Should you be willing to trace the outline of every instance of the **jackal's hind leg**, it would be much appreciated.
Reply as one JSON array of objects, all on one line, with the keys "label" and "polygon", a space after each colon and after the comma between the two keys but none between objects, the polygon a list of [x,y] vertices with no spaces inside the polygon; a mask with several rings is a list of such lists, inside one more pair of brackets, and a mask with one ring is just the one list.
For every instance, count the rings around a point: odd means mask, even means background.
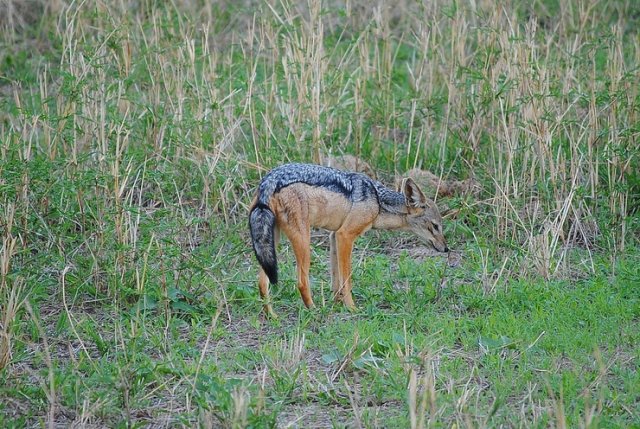
[{"label": "jackal's hind leg", "polygon": [[258,281],[259,289],[261,298],[263,302],[263,307],[266,315],[273,318],[277,317],[272,307],[271,302],[269,295],[269,280],[266,274],[261,267],[259,271]]},{"label": "jackal's hind leg", "polygon": [[295,228],[288,226],[283,230],[291,243],[296,258],[297,268],[298,282],[297,286],[304,304],[308,308],[313,308],[314,306],[309,285],[309,275],[311,254],[310,241],[310,226],[303,226],[299,228]]},{"label": "jackal's hind leg", "polygon": [[330,265],[333,297],[335,301],[341,301],[341,297],[340,292],[342,281],[341,283],[339,266],[337,254],[337,246],[336,241],[335,232],[331,232],[329,237],[330,243]]},{"label": "jackal's hind leg", "polygon": [[352,269],[351,259],[354,240],[357,237],[347,232],[341,231],[336,231],[336,244],[337,262],[339,274],[339,280],[337,292],[335,292],[337,299],[340,299],[348,308],[352,309],[356,308],[351,291],[351,267]]}]

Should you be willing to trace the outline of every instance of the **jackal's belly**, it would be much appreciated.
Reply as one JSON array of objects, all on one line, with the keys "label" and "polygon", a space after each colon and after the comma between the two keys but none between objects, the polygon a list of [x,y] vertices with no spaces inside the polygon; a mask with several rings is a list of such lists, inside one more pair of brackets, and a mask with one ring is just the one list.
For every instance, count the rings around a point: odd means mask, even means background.
[{"label": "jackal's belly", "polygon": [[347,196],[329,189],[300,183],[296,183],[280,190],[273,198],[272,203],[278,222],[299,222],[308,223],[310,227],[316,227],[334,231],[339,229],[343,224],[352,207],[352,203]]}]

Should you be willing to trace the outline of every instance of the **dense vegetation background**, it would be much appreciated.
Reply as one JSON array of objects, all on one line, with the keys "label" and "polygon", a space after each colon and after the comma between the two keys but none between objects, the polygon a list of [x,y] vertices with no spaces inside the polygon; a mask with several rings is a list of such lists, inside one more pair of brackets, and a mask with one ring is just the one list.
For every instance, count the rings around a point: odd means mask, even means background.
[{"label": "dense vegetation background", "polygon": [[[0,5],[0,427],[68,426],[337,427],[626,427],[640,424],[639,341],[640,285],[640,4],[634,0],[432,1],[269,1],[152,0],[80,1],[7,0]],[[384,183],[417,166],[449,180],[473,179],[478,191],[437,200],[456,214],[447,221],[446,234],[457,263],[428,252],[418,240],[401,234],[371,233],[358,241],[354,255],[355,313],[331,304],[326,235],[314,234],[312,277],[318,310],[307,311],[297,295],[292,253],[286,244],[280,248],[281,283],[273,292],[278,321],[263,317],[255,283],[257,270],[247,235],[247,209],[260,177],[272,166],[288,161],[318,162],[323,155],[354,154],[371,163]]]}]

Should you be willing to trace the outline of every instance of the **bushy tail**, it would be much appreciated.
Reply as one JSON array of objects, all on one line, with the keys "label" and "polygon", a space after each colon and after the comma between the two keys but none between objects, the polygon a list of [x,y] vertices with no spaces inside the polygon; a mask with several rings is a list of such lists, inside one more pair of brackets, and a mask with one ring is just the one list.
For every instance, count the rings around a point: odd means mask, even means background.
[{"label": "bushy tail", "polygon": [[249,223],[250,233],[255,254],[258,261],[267,275],[271,284],[276,284],[278,279],[277,270],[277,263],[274,239],[275,215],[267,205],[259,203],[251,210],[249,217]]}]

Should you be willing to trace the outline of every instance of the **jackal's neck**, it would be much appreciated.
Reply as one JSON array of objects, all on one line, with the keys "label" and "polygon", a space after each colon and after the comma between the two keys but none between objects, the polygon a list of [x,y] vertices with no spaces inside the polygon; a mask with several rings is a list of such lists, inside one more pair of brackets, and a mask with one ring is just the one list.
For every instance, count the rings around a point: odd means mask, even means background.
[{"label": "jackal's neck", "polygon": [[407,214],[397,213],[392,213],[386,212],[381,210],[379,214],[375,220],[372,227],[374,229],[394,230],[405,229],[408,225],[407,218]]},{"label": "jackal's neck", "polygon": [[407,225],[407,217],[408,211],[404,194],[392,190],[384,186],[376,181],[375,186],[380,208],[379,214],[374,223],[373,228],[378,229],[404,229]]}]

